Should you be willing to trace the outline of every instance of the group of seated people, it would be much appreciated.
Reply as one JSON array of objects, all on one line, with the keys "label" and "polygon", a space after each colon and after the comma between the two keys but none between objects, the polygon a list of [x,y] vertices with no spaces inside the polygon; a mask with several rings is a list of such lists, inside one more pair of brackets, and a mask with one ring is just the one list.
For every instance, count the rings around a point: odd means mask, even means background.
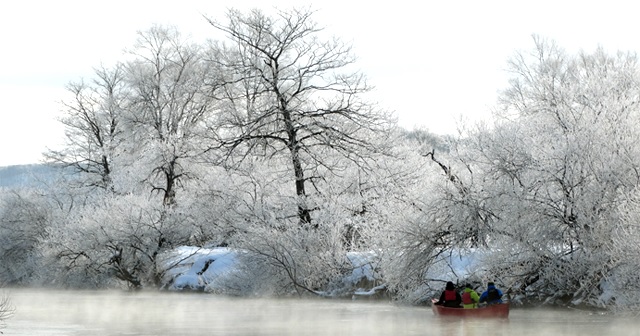
[{"label": "group of seated people", "polygon": [[457,291],[453,282],[449,281],[446,285],[445,289],[442,293],[439,300],[433,304],[442,305],[446,307],[463,308],[471,309],[472,308],[476,308],[481,304],[494,304],[503,303],[502,298],[503,294],[502,291],[495,287],[494,282],[488,282],[487,289],[480,295],[472,288],[471,284],[466,284],[462,292],[462,294]]}]

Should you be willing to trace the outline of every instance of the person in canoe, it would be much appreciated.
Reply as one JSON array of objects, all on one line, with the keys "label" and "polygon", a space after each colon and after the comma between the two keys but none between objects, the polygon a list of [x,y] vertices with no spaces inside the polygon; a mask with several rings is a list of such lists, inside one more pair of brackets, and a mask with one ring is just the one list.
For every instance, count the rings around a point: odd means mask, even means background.
[{"label": "person in canoe", "polygon": [[483,292],[480,296],[479,301],[479,303],[486,303],[490,305],[493,304],[498,304],[503,302],[502,300],[503,292],[494,286],[496,285],[492,282],[488,282],[487,289],[487,290]]},{"label": "person in canoe", "polygon": [[447,307],[460,308],[462,300],[461,295],[456,291],[455,286],[452,281],[447,281],[445,289],[442,293],[439,300],[434,304],[441,305]]},{"label": "person in canoe", "polygon": [[480,299],[478,294],[472,287],[472,285],[467,283],[463,291],[461,296],[462,300],[462,304],[463,308],[468,309],[476,308],[478,307],[479,299]]}]

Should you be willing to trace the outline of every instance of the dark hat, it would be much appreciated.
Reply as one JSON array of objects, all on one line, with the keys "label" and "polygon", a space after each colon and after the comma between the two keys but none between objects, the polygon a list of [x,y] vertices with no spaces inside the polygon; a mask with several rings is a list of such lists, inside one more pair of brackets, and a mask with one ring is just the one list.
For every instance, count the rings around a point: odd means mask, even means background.
[{"label": "dark hat", "polygon": [[455,287],[453,283],[454,282],[448,281],[446,284],[446,288],[447,290],[451,290],[455,289]]}]

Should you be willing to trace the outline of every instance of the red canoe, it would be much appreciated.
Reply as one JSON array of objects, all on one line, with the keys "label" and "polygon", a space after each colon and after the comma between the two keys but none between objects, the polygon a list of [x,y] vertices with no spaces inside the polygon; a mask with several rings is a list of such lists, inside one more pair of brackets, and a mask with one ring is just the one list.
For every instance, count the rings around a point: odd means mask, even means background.
[{"label": "red canoe", "polygon": [[490,305],[472,309],[457,308],[453,308],[432,304],[432,309],[435,315],[442,316],[464,317],[491,318],[508,318],[509,312],[509,303],[498,304]]}]

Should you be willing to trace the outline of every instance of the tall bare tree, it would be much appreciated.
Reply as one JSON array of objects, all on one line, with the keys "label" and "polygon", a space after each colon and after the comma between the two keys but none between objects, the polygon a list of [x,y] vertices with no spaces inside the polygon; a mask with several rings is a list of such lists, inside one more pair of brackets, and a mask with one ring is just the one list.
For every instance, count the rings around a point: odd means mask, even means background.
[{"label": "tall bare tree", "polygon": [[309,185],[321,176],[313,171],[325,168],[331,172],[337,162],[329,162],[330,153],[339,154],[353,162],[358,162],[369,153],[378,151],[382,148],[373,140],[391,127],[390,118],[362,99],[363,94],[370,90],[362,74],[352,70],[355,59],[349,46],[336,39],[323,39],[322,30],[311,18],[313,10],[279,11],[272,17],[257,9],[246,13],[235,10],[228,11],[228,21],[224,23],[209,19],[213,27],[226,34],[228,41],[213,45],[210,60],[214,67],[223,75],[225,84],[216,92],[224,107],[210,133],[225,152],[226,162],[238,163],[232,160],[238,156],[259,155],[273,163],[286,157],[293,179],[296,197],[297,217],[301,224],[313,224],[312,211],[317,207],[309,203]]},{"label": "tall bare tree", "polygon": [[95,70],[95,78],[88,82],[69,83],[68,88],[69,92],[73,94],[73,100],[64,103],[66,114],[60,120],[65,127],[67,145],[61,150],[51,150],[45,154],[47,161],[51,163],[60,164],[65,167],[72,167],[75,171],[86,175],[86,178],[77,179],[81,184],[106,189],[112,187],[112,179],[113,159],[116,154],[120,142],[121,124],[128,96],[128,92],[124,82],[125,71],[122,65],[117,65],[110,69],[102,67]]},{"label": "tall bare tree", "polygon": [[206,91],[205,81],[208,71],[202,57],[201,49],[197,44],[191,43],[174,28],[170,27],[155,26],[140,33],[137,41],[130,53],[135,58],[127,66],[129,77],[129,84],[132,90],[131,105],[128,117],[132,125],[135,142],[141,145],[139,154],[146,156],[154,168],[149,180],[154,190],[163,193],[165,205],[175,204],[176,191],[180,182],[188,177],[189,173],[184,161],[197,155],[198,142],[195,138],[200,127],[211,110],[213,101],[211,97]]}]

